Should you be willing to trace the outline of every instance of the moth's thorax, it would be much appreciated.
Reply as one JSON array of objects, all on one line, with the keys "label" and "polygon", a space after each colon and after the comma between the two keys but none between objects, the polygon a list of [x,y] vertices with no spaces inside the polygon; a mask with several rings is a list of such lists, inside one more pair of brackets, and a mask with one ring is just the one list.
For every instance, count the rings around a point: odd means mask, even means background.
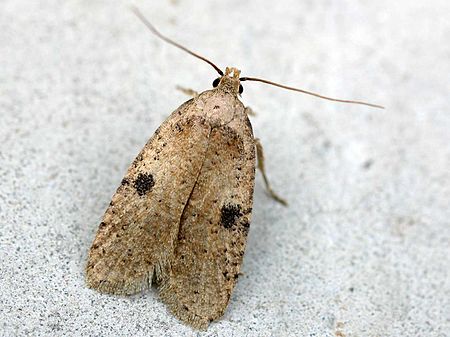
[{"label": "moth's thorax", "polygon": [[239,81],[240,72],[239,70],[233,67],[227,67],[225,73],[221,78],[216,90],[219,90],[227,92],[236,96],[239,94],[239,90],[240,80]]},{"label": "moth's thorax", "polygon": [[239,91],[240,81],[239,79],[240,71],[235,68],[231,68],[227,67],[224,75],[221,77],[218,85],[215,89],[204,92],[194,99],[197,111],[202,113],[208,122],[213,127],[217,127],[229,124],[234,120],[239,121],[246,118],[244,105],[242,103],[239,99]]},{"label": "moth's thorax", "polygon": [[214,89],[200,94],[196,101],[197,109],[202,110],[205,117],[211,126],[216,127],[228,124],[232,121],[236,119],[240,120],[245,113],[244,110],[245,110],[244,106],[237,96],[226,91]]}]

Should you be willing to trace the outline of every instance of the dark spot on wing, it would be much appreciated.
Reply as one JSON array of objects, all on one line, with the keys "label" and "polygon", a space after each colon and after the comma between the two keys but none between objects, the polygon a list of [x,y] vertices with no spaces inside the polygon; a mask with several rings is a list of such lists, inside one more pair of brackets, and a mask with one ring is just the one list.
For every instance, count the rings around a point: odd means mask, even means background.
[{"label": "dark spot on wing", "polygon": [[129,185],[129,180],[125,178],[121,181],[121,185]]},{"label": "dark spot on wing", "polygon": [[221,225],[226,228],[228,229],[234,226],[239,218],[240,217],[242,216],[241,209],[242,208],[238,205],[229,204],[222,206],[221,213]]},{"label": "dark spot on wing", "polygon": [[180,123],[176,123],[175,125],[175,129],[179,132],[182,132],[183,131],[183,127],[181,127]]},{"label": "dark spot on wing", "polygon": [[134,182],[134,187],[139,195],[140,196],[142,196],[149,192],[154,185],[154,180],[152,174],[146,173],[140,173],[137,177]]}]

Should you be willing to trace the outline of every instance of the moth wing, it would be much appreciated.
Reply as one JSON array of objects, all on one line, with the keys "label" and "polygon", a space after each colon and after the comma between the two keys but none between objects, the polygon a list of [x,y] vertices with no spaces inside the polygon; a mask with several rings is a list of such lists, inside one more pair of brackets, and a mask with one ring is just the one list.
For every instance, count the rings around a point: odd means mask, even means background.
[{"label": "moth wing", "polygon": [[89,253],[86,274],[87,285],[101,292],[117,294],[132,294],[149,287],[155,272],[158,278],[163,270],[168,266],[177,236],[181,217],[187,201],[194,186],[206,152],[210,128],[198,114],[190,100],[185,103],[164,122],[147,143],[128,170],[105,213]]},{"label": "moth wing", "polygon": [[160,289],[161,298],[178,318],[196,328],[205,329],[211,321],[222,316],[227,306],[233,288],[238,276],[245,248],[251,217],[255,168],[255,146],[250,123],[245,115],[246,121],[219,127],[212,129],[204,162],[181,219],[177,243],[170,271],[164,280]]}]

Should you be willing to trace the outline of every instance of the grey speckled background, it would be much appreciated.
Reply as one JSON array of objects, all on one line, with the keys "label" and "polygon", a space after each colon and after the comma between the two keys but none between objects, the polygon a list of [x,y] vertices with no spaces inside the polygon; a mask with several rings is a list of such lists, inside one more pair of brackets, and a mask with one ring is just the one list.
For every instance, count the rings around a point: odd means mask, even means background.
[{"label": "grey speckled background", "polygon": [[[268,172],[275,189],[289,200],[290,208],[281,207],[265,196],[261,176],[257,175],[253,221],[241,276],[224,317],[201,336],[447,336],[450,330],[450,110],[450,3],[446,1],[332,1],[170,1],[138,3],[142,10],[165,33],[222,65],[237,65],[245,76],[259,76],[345,98],[365,99],[388,106],[385,111],[333,103],[255,83],[246,83],[243,100],[259,114],[252,119],[255,132],[265,146]],[[174,89],[177,84],[201,91],[209,88],[216,74],[206,65],[152,37],[126,7],[128,2],[98,1],[5,1],[1,2],[0,19],[0,336],[189,336],[197,334],[169,314],[154,290],[128,298],[101,295],[84,287],[83,272],[86,255],[103,212],[130,162],[165,117],[188,97]]]}]

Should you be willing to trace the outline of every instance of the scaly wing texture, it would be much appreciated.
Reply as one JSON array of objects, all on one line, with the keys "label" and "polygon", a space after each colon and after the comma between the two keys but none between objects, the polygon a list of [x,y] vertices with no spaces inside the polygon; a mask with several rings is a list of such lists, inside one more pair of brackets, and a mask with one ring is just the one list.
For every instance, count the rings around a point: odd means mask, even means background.
[{"label": "scaly wing texture", "polygon": [[86,269],[86,278],[88,286],[101,292],[117,294],[132,294],[149,287],[155,272],[158,279],[165,268],[169,267],[178,233],[180,220],[203,163],[211,129],[192,100],[185,103],[168,118],[155,133],[142,150],[128,170],[120,186],[117,190],[103,218],[89,253],[88,263]]},{"label": "scaly wing texture", "polygon": [[163,280],[160,289],[161,298],[178,318],[196,328],[205,329],[211,321],[222,316],[229,301],[231,293],[237,279],[244,252],[251,217],[255,168],[255,149],[251,126],[246,115],[242,112],[243,106],[237,118],[230,123],[212,129],[204,162],[191,195],[181,218],[180,229],[171,268],[167,275],[163,275]]}]

